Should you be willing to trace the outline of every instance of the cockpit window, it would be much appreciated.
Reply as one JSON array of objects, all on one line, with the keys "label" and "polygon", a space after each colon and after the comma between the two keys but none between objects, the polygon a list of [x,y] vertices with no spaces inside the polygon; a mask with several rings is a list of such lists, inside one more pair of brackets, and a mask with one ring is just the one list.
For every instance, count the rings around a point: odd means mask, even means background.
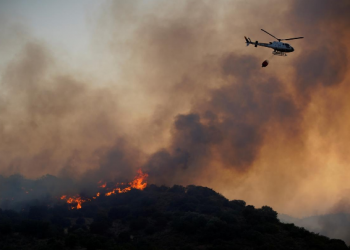
[{"label": "cockpit window", "polygon": [[290,48],[290,45],[289,44],[285,44],[287,48]]}]

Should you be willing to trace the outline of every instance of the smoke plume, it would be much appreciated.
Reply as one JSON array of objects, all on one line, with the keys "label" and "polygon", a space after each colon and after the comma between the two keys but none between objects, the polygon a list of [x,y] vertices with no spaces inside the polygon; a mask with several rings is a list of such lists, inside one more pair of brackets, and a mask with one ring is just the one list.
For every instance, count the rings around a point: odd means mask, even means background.
[{"label": "smoke plume", "polygon": [[[349,157],[347,150],[349,112],[348,89],[348,44],[350,19],[348,14],[350,9],[349,1],[341,0],[336,4],[323,0],[281,2],[274,0],[260,2],[244,1],[192,1],[106,1],[97,15],[93,30],[94,38],[92,44],[117,71],[106,77],[104,69],[92,77],[90,72],[72,70],[61,64],[54,47],[28,36],[26,43],[1,71],[0,120],[0,173],[6,176],[19,173],[28,178],[37,178],[48,173],[66,179],[82,181],[78,187],[104,179],[130,180],[140,166],[149,175],[149,181],[156,184],[194,184],[212,187],[229,198],[242,199],[254,205],[269,205],[282,212],[298,215],[326,212],[337,201],[348,175],[346,168]],[[272,52],[265,48],[245,47],[243,36],[249,36],[252,40],[273,41],[272,37],[259,31],[261,27],[280,38],[305,36],[305,39],[289,42],[296,50],[285,58],[274,58],[267,68],[261,69],[261,63]]]}]

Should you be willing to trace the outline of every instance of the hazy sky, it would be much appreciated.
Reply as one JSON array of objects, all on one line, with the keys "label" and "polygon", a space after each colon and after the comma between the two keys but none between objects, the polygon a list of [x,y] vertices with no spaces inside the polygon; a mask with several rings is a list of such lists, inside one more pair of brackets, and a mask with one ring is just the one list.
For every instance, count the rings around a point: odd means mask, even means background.
[{"label": "hazy sky", "polygon": [[99,6],[102,1],[80,0],[68,1],[70,0],[59,1],[49,0],[45,1],[39,0],[33,0],[29,1],[25,0],[20,0],[10,1],[2,0],[0,3],[1,4],[0,13],[6,17],[8,21],[14,24],[21,24],[27,26],[31,31],[33,36],[39,39],[42,39],[56,46],[61,46],[67,49],[71,53],[80,53],[87,52],[89,43],[91,38],[91,31],[88,26],[89,18],[89,14],[93,14],[95,9]]}]

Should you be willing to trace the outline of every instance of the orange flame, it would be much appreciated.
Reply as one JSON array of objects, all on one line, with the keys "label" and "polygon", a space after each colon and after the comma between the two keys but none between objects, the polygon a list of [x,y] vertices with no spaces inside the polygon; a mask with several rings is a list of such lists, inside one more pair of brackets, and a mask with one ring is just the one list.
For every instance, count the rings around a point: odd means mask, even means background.
[{"label": "orange flame", "polygon": [[99,191],[94,198],[93,196],[93,199],[95,199],[100,196],[100,195]]},{"label": "orange flame", "polygon": [[131,186],[131,188],[142,190],[146,188],[147,186],[147,182],[143,182],[148,178],[148,174],[147,173],[143,173],[141,169],[137,170],[138,174],[134,179],[133,182],[129,183]]},{"label": "orange flame", "polygon": [[[141,169],[139,169],[137,174],[132,182],[128,183],[129,186],[122,189],[119,187],[117,187],[111,191],[106,193],[105,196],[109,196],[113,194],[120,193],[125,193],[131,190],[132,189],[137,189],[142,190],[147,187],[147,182],[145,182],[148,176],[148,174],[147,173],[143,173]],[[126,185],[122,183],[120,184],[115,185],[117,186],[122,185]]]},{"label": "orange flame", "polygon": [[107,184],[105,181],[103,184],[98,187],[105,188]]},{"label": "orange flame", "polygon": [[[131,190],[132,189],[137,189],[142,190],[146,188],[147,184],[146,179],[148,178],[148,174],[147,173],[143,173],[141,169],[140,169],[136,172],[138,173],[135,177],[133,181],[127,184],[123,183],[117,183],[115,188],[105,194],[105,196],[109,196],[113,194],[121,193],[125,193]],[[91,201],[91,199],[82,199],[80,196],[76,196],[68,197],[68,199],[66,195],[64,195],[60,197],[61,200],[65,200],[69,204],[75,204],[77,205],[70,208],[75,209],[81,209],[82,205],[82,203],[89,201]],[[104,182],[103,183],[104,184],[98,186],[101,188],[106,188],[107,184],[108,183]],[[98,192],[92,199],[95,199],[100,196],[100,192]],[[117,186],[122,186],[120,185],[124,186],[129,185],[128,187],[122,188],[121,188]],[[101,184],[102,180],[97,183]]]},{"label": "orange flame", "polygon": [[84,199],[79,196],[73,196],[68,198],[66,197],[68,196],[64,195],[59,198],[62,200],[67,200],[65,201],[69,204],[75,204],[77,205],[72,205],[71,209],[81,209],[82,205],[81,205],[82,203],[88,201],[92,201],[89,199]]}]

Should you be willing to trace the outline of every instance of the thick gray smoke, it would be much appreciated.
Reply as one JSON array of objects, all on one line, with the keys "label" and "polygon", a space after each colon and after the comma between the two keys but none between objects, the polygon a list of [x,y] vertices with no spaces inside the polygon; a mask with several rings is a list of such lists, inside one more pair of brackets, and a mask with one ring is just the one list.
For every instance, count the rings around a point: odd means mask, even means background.
[{"label": "thick gray smoke", "polygon": [[252,65],[259,65],[258,59],[250,56],[240,56],[233,54],[228,54],[220,58],[219,62],[222,81],[227,81],[227,85],[211,91],[208,100],[197,104],[190,114],[178,115],[175,119],[172,138],[173,138],[172,146],[168,151],[162,150],[151,157],[147,168],[155,182],[167,182],[173,178],[172,183],[181,183],[186,176],[192,176],[201,171],[201,168],[207,168],[213,158],[219,161],[227,168],[232,168],[240,172],[248,171],[259,155],[266,133],[266,126],[273,124],[288,131],[292,135],[297,136],[300,113],[290,94],[286,92],[282,83],[275,78],[259,73],[258,78]]}]

